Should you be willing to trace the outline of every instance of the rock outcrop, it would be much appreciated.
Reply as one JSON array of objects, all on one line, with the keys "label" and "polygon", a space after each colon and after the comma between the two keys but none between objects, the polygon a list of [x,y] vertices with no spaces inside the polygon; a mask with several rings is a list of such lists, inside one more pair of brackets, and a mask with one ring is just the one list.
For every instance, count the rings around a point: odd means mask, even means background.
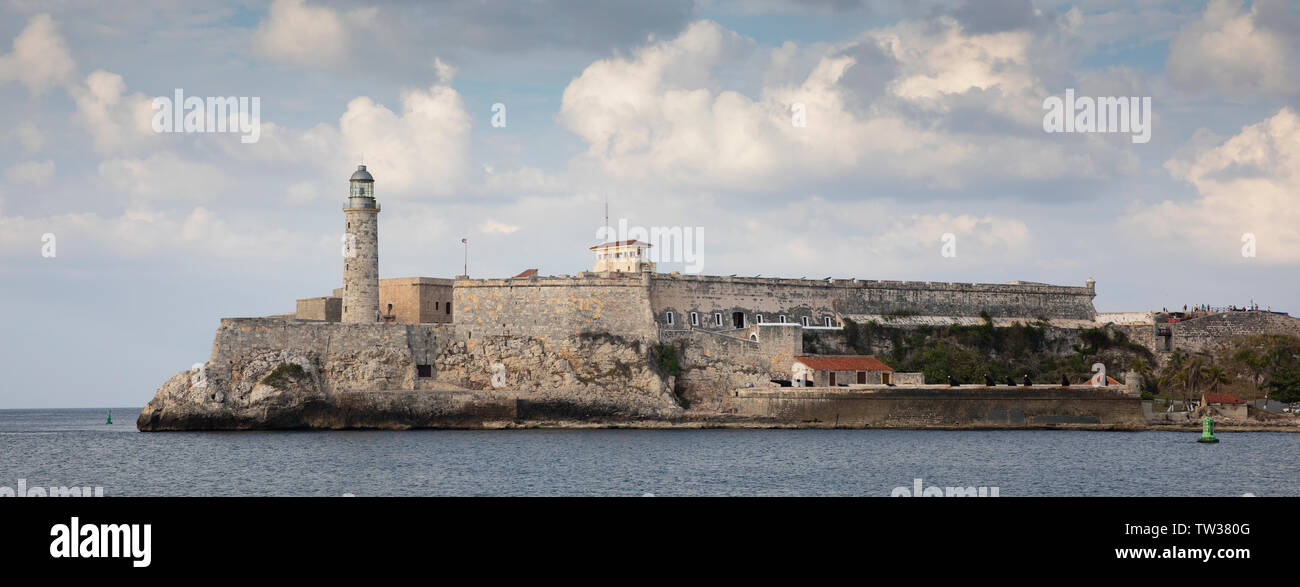
[{"label": "rock outcrop", "polygon": [[163,384],[138,417],[137,427],[144,431],[183,430],[321,428],[497,427],[547,421],[665,420],[683,416],[665,376],[657,372],[644,344],[605,335],[582,335],[550,345],[536,338],[496,336],[485,339],[454,340],[450,328],[434,325],[375,324],[354,325],[269,319],[223,319],[207,364],[176,375]]}]

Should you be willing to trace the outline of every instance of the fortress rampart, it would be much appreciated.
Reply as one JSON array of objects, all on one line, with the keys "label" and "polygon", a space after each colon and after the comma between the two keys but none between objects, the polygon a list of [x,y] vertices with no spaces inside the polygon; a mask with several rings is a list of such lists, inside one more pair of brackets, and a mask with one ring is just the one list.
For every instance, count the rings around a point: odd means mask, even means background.
[{"label": "fortress rampart", "polygon": [[1266,312],[1250,311],[1252,312],[1226,312],[1204,316],[1181,322],[1161,324],[1157,325],[1155,341],[1157,346],[1163,344],[1160,333],[1168,330],[1170,350],[1180,350],[1186,352],[1211,352],[1218,343],[1237,337],[1270,334],[1287,334],[1300,337],[1300,319],[1291,316]]},{"label": "fortress rampart", "polygon": [[360,324],[305,322],[268,318],[224,318],[216,333],[206,375],[215,389],[230,384],[234,393],[250,388],[267,373],[245,372],[249,365],[276,367],[280,361],[319,365],[321,390],[328,393],[382,389],[420,389],[417,365],[432,365],[439,354],[451,341],[451,329],[445,325],[425,324]]},{"label": "fortress rampart", "polygon": [[985,284],[847,280],[817,280],[609,272],[569,276],[455,281],[453,287],[454,321],[458,333],[481,335],[527,335],[550,340],[586,332],[600,331],[646,341],[659,339],[659,330],[701,329],[720,331],[737,331],[761,322],[841,326],[843,316],[869,314],[979,316],[982,311],[999,318],[1090,320],[1096,315],[1092,303],[1094,288],[1029,284]]},{"label": "fortress rampart", "polygon": [[745,324],[753,324],[761,314],[764,322],[778,322],[783,314],[789,322],[799,322],[806,316],[811,326],[824,325],[827,317],[832,318],[832,325],[839,325],[840,315],[865,314],[903,314],[953,316],[979,316],[983,311],[994,317],[1004,317],[1093,320],[1095,313],[1093,306],[1094,288],[1021,283],[991,284],[864,280],[848,279],[820,280],[651,274],[651,301],[658,321],[663,322],[667,311],[674,311],[674,321],[683,316],[688,320],[691,311],[700,313],[701,327],[716,326],[715,314],[722,314],[724,327],[736,327],[733,318],[737,312],[744,313]]},{"label": "fortress rampart", "polygon": [[458,335],[466,339],[494,336],[531,336],[549,344],[562,341],[583,333],[605,333],[646,342],[657,341],[658,335],[650,309],[647,274],[613,274],[572,277],[536,277],[513,279],[456,280],[453,287],[454,321]]},{"label": "fortress rampart", "polygon": [[783,312],[791,322],[800,322],[800,317],[809,316],[814,326],[823,324],[823,317],[835,317],[841,314],[874,314],[909,313],[924,316],[977,316],[984,311],[993,317],[1093,319],[1097,314],[1091,302],[1096,293],[1094,287],[1052,286],[1034,283],[965,283],[866,281],[862,279],[801,279],[722,277],[715,275],[652,274],[651,298],[656,314],[675,309],[684,312],[724,313],[728,320],[737,309],[749,315],[763,313],[763,322],[777,322]]}]

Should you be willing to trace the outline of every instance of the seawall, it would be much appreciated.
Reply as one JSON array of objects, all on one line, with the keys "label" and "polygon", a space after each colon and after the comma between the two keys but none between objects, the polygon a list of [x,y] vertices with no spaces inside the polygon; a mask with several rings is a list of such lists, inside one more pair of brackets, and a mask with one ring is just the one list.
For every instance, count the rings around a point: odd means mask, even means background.
[{"label": "seawall", "polygon": [[818,388],[746,389],[735,390],[723,403],[729,412],[739,416],[801,425],[806,427],[975,429],[986,428],[1043,428],[1133,430],[1145,428],[1145,423],[1139,397],[1112,386],[1105,388],[1037,386],[1029,387],[994,386],[990,387],[950,388],[943,386],[922,386],[914,388],[877,387],[865,389]]}]

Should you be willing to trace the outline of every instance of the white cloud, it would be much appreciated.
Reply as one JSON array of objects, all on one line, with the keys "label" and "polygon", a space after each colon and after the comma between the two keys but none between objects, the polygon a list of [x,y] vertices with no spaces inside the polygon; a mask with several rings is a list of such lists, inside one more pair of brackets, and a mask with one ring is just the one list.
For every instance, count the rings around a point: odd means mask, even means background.
[{"label": "white cloud", "polygon": [[0,56],[0,83],[18,80],[34,95],[39,95],[54,87],[70,85],[76,77],[76,65],[63,38],[58,31],[58,25],[49,14],[41,13],[31,17],[27,25],[14,40],[12,53]]},{"label": "white cloud", "polygon": [[434,67],[439,84],[450,84],[457,70],[455,67],[443,62],[441,58],[435,58]]},{"label": "white cloud", "polygon": [[[990,214],[952,213],[899,213],[897,202],[835,202],[813,197],[751,216],[742,226],[723,226],[706,233],[710,268],[705,272],[724,273],[745,267],[762,268],[798,267],[808,271],[827,272],[839,277],[869,277],[889,279],[891,275],[949,274],[963,264],[975,267],[1029,260],[1035,256],[1033,235],[1026,224],[1019,219]],[[838,235],[833,241],[823,238],[827,218],[840,219]],[[956,258],[943,257],[944,237],[948,232],[955,236]],[[713,255],[714,247],[723,242],[721,258]]]},{"label": "white cloud", "polygon": [[286,200],[293,204],[303,204],[315,202],[321,199],[321,194],[316,182],[308,181],[299,181],[288,186],[286,196]]},{"label": "white cloud", "polygon": [[874,31],[869,35],[900,64],[900,73],[890,84],[893,93],[907,100],[941,107],[942,103],[934,104],[937,99],[950,95],[965,93],[973,89],[984,90],[997,89],[1004,95],[1013,96],[1031,91],[1036,83],[1029,64],[1029,51],[1033,40],[1030,31],[1020,30],[981,35],[967,35],[951,17],[942,17],[936,22],[908,22],[880,31]]},{"label": "white cloud", "polygon": [[11,181],[30,184],[34,186],[41,187],[48,185],[55,172],[55,163],[51,160],[43,161],[29,161],[18,163],[9,167],[5,171],[6,178]]},{"label": "white cloud", "polygon": [[481,224],[480,229],[482,232],[492,234],[490,233],[508,234],[513,233],[519,230],[519,226],[510,225],[494,220],[488,220]]},{"label": "white cloud", "polygon": [[[1130,234],[1141,234],[1146,245],[1158,250],[1175,250],[1183,254],[1178,260],[1274,264],[1300,262],[1300,168],[1300,118],[1291,108],[1284,108],[1268,119],[1246,127],[1238,134],[1217,145],[1172,159],[1165,164],[1172,177],[1191,183],[1201,197],[1189,202],[1165,201],[1150,205],[1137,205],[1121,225]],[[1255,234],[1257,258],[1247,259],[1241,256],[1242,236],[1247,233]]]},{"label": "white cloud", "polygon": [[17,139],[25,152],[31,154],[41,151],[45,147],[46,135],[30,121],[25,121],[16,126],[10,135]]},{"label": "white cloud", "polygon": [[201,205],[186,212],[164,212],[130,208],[118,216],[104,216],[91,213],[62,214],[38,218],[0,216],[0,254],[37,256],[42,233],[54,233],[58,239],[59,259],[91,259],[113,256],[131,257],[152,253],[159,265],[174,261],[178,255],[193,262],[195,258],[244,260],[256,264],[297,262],[318,259],[323,252],[336,250],[336,241],[311,233],[292,232],[282,227],[243,227],[223,220]]},{"label": "white cloud", "polygon": [[[934,21],[910,22],[870,32],[851,44],[810,48],[820,53],[807,73],[790,81],[795,61],[809,61],[790,43],[772,51],[768,74],[715,76],[715,71],[743,59],[752,42],[707,20],[694,23],[675,39],[650,43],[631,56],[595,61],[565,89],[558,121],[588,143],[586,155],[619,180],[657,178],[682,185],[723,189],[774,190],[821,180],[900,178],[933,187],[959,188],[989,177],[1030,179],[1103,176],[1133,170],[1131,152],[1081,137],[1050,136],[1041,132],[1042,98],[1049,93],[1034,74],[1037,49],[1047,43],[1025,31],[977,35],[965,34],[954,20],[944,17]],[[729,78],[765,80],[754,96],[727,88]],[[806,126],[799,127],[792,119],[796,107],[804,108]]]},{"label": "white cloud", "polygon": [[[107,188],[126,194],[133,207],[153,202],[204,202],[223,196],[232,197],[231,179],[226,171],[210,163],[185,160],[170,152],[159,152],[142,159],[113,159],[102,161],[98,167],[99,178]],[[255,196],[247,196],[250,202],[257,202]]]},{"label": "white cloud", "polygon": [[1279,30],[1261,24],[1258,2],[1247,11],[1241,0],[1210,0],[1201,19],[1183,27],[1171,44],[1166,66],[1171,81],[1185,87],[1214,89],[1228,96],[1241,97],[1263,94],[1292,94],[1298,89],[1297,82],[1296,54],[1292,42]]},{"label": "white cloud", "polygon": [[377,195],[446,195],[455,193],[461,186],[466,172],[468,144],[471,122],[460,95],[450,86],[436,85],[426,90],[409,90],[402,93],[402,109],[400,115],[366,97],[352,99],[339,122],[340,142],[330,160],[329,170],[348,169],[350,165],[362,159],[375,176]]},{"label": "white cloud", "polygon": [[[338,127],[323,122],[307,130],[299,130],[267,121],[261,122],[261,138],[256,144],[242,144],[237,141],[223,141],[219,146],[226,155],[236,160],[253,163],[308,164],[316,166],[327,181],[344,181],[359,163],[365,163],[376,179],[376,195],[381,199],[448,195],[458,193],[466,182],[471,121],[460,94],[452,87],[439,84],[425,89],[407,90],[401,93],[401,110],[396,112],[366,96],[353,98],[339,118]],[[290,202],[307,202],[305,191],[290,195]]]},{"label": "white cloud", "polygon": [[377,9],[372,7],[341,13],[329,7],[309,5],[303,0],[274,0],[267,16],[253,33],[251,40],[256,53],[271,60],[312,68],[338,68],[349,63],[353,32],[360,29],[366,38],[370,37]]},{"label": "white cloud", "polygon": [[152,123],[153,111],[151,98],[138,92],[127,95],[125,82],[120,75],[102,70],[98,70],[87,76],[84,85],[77,85],[69,89],[76,103],[78,117],[92,137],[96,152],[107,155],[138,148],[157,135],[153,132]]},{"label": "white cloud", "polygon": [[[95,150],[102,154],[110,154],[138,147],[146,137],[152,135],[151,119],[153,112],[149,98],[140,93],[126,95],[126,85],[121,75],[100,69],[88,75],[83,82],[77,80],[77,67],[55,22],[47,13],[32,16],[28,24],[14,40],[12,53],[0,57],[0,83],[18,79],[36,96],[54,87],[63,88],[76,103],[77,118],[91,135]],[[45,135],[30,122],[23,122],[13,132],[26,152],[35,153],[44,147]]]}]

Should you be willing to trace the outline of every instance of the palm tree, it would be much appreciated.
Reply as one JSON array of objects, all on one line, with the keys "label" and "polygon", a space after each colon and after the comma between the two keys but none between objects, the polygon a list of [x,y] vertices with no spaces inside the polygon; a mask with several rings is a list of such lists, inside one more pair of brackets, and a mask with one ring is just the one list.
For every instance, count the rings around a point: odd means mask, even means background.
[{"label": "palm tree", "polygon": [[1149,363],[1142,358],[1138,357],[1133,359],[1129,365],[1129,369],[1135,372],[1141,377],[1144,387],[1152,385],[1154,375],[1152,367]]},{"label": "palm tree", "polygon": [[1200,374],[1201,376],[1209,386],[1208,391],[1213,392],[1217,389],[1220,384],[1225,384],[1229,382],[1229,378],[1224,369],[1217,365],[1207,365],[1200,368]]},{"label": "palm tree", "polygon": [[1245,348],[1238,351],[1232,355],[1232,360],[1245,366],[1251,375],[1252,383],[1252,397],[1258,408],[1259,388],[1259,383],[1262,375],[1267,365],[1267,359],[1251,348]]},{"label": "palm tree", "polygon": [[1202,357],[1198,355],[1190,356],[1180,372],[1180,378],[1183,384],[1185,405],[1190,402],[1192,398],[1196,396],[1196,390],[1202,376],[1201,371],[1204,365],[1204,361]]},{"label": "palm tree", "polygon": [[1157,392],[1170,391],[1170,399],[1168,410],[1172,412],[1173,406],[1173,397],[1172,388],[1183,381],[1184,366],[1187,359],[1187,355],[1181,351],[1174,351],[1170,356],[1164,367],[1163,367],[1157,380]]}]

